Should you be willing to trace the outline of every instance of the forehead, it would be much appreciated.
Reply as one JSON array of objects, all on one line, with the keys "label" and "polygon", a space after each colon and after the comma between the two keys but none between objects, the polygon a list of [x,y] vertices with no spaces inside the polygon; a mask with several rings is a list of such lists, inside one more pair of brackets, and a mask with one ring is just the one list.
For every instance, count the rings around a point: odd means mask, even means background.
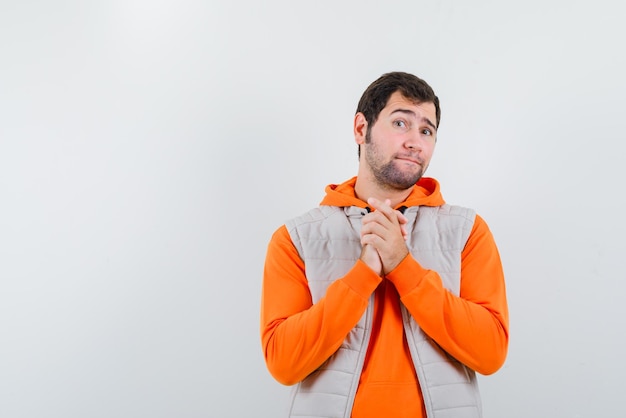
[{"label": "forehead", "polygon": [[389,98],[386,105],[381,112],[382,115],[384,113],[389,114],[399,109],[405,109],[413,111],[419,116],[428,118],[432,121],[436,121],[436,109],[434,103],[430,102],[426,102],[418,103],[405,97],[399,91],[395,91]]}]

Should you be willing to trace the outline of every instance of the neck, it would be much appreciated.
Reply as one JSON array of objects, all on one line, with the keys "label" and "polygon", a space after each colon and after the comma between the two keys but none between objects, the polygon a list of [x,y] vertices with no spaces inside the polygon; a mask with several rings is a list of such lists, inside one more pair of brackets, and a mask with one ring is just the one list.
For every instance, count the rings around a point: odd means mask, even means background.
[{"label": "neck", "polygon": [[357,198],[366,202],[368,198],[372,197],[384,202],[387,198],[391,201],[390,206],[393,208],[397,207],[400,203],[404,202],[411,193],[414,186],[407,189],[397,189],[378,184],[374,179],[369,179],[367,175],[359,174],[356,181],[354,190]]}]

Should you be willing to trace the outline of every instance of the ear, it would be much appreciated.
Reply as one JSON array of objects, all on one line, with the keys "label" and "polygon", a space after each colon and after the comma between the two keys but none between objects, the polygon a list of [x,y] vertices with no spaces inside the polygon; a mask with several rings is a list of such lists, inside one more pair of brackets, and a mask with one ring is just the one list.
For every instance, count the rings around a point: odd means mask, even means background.
[{"label": "ear", "polygon": [[358,145],[365,143],[365,139],[368,125],[367,121],[363,113],[359,112],[355,115],[354,121],[354,125],[353,129],[354,133],[355,141]]}]

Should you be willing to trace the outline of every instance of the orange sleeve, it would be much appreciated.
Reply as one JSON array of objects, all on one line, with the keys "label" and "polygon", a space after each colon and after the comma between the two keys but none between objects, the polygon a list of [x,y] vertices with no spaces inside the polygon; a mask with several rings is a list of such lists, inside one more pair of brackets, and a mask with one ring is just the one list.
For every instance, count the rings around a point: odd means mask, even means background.
[{"label": "orange sleeve", "polygon": [[482,374],[490,374],[496,372],[504,363],[508,347],[508,312],[503,271],[499,254],[493,237],[484,220],[477,215],[474,225],[462,254],[460,296],[457,297],[444,288],[439,275],[434,271],[425,269],[409,254],[387,277],[396,287],[403,302],[421,328],[449,354],[472,369]]},{"label": "orange sleeve", "polygon": [[334,281],[328,288],[325,296],[313,305],[305,273],[304,264],[292,242],[285,226],[281,226],[274,234],[269,244],[265,262],[261,306],[261,340],[268,369],[275,379],[284,384],[289,385],[299,382],[315,370],[338,349],[348,333],[359,321],[366,309],[370,296],[381,281],[380,277],[359,260],[345,276]]}]

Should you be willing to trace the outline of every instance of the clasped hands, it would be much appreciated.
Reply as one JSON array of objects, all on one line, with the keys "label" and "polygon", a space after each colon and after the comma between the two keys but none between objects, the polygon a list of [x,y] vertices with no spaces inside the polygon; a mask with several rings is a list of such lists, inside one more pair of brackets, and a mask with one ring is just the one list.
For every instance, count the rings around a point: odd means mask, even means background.
[{"label": "clasped hands", "polygon": [[389,273],[407,256],[409,252],[405,242],[407,238],[406,225],[408,220],[401,212],[392,208],[388,199],[382,202],[374,198],[369,198],[367,202],[373,210],[362,218],[361,238],[362,250],[360,259],[381,277]]}]

